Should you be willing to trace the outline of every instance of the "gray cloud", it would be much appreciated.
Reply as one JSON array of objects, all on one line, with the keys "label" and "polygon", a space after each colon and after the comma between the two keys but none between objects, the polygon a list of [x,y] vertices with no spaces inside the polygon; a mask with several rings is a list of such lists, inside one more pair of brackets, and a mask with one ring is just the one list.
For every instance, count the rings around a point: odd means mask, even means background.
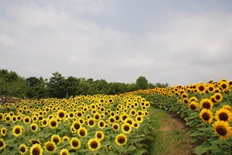
[{"label": "gray cloud", "polygon": [[[59,71],[65,76],[73,76],[100,79],[105,79],[108,81],[131,82],[135,82],[138,76],[145,76],[149,81],[154,83],[159,82],[168,83],[172,85],[181,84],[187,84],[204,81],[211,79],[219,80],[226,77],[229,81],[232,74],[231,70],[232,64],[230,60],[232,53],[232,12],[228,11],[227,7],[227,2],[216,7],[217,3],[204,3],[204,5],[199,5],[202,3],[185,2],[182,6],[159,2],[155,3],[151,2],[144,4],[136,2],[131,6],[132,1],[110,1],[106,0],[88,1],[83,0],[71,1],[61,1],[17,1],[1,2],[0,29],[0,67],[13,70],[25,77],[36,76],[50,77],[52,72]],[[189,9],[184,9],[187,5]]]}]

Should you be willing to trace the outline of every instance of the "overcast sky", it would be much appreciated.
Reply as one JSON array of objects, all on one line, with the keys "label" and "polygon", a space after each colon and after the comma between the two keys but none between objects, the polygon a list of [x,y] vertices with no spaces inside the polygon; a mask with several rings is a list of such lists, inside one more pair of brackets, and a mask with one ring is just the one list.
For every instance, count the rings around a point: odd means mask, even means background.
[{"label": "overcast sky", "polygon": [[232,80],[232,0],[226,0],[110,0],[0,0],[0,69],[6,69],[11,70],[26,78],[33,76],[39,77],[50,78],[54,72],[59,71],[64,77],[73,76],[79,78],[81,77],[97,79],[104,79],[109,82],[119,82],[130,83],[135,82],[139,76],[145,76],[149,82],[154,83],[160,82],[172,85],[188,85],[192,83],[206,82],[213,78],[217,82],[222,78]]}]

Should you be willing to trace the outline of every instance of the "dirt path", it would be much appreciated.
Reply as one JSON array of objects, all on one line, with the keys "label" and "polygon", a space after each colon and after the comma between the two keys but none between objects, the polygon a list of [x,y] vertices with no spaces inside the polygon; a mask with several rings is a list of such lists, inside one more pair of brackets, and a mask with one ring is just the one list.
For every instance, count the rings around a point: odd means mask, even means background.
[{"label": "dirt path", "polygon": [[157,125],[152,132],[154,136],[154,148],[155,152],[152,154],[161,155],[193,155],[192,150],[193,150],[188,133],[187,129],[183,123],[177,119],[168,114],[164,111],[158,109],[154,109],[151,114],[154,120],[154,125]]}]

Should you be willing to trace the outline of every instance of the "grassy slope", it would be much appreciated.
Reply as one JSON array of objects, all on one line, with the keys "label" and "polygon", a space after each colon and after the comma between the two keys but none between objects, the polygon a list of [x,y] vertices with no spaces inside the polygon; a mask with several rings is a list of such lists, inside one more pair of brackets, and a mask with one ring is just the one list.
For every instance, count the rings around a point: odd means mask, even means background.
[{"label": "grassy slope", "polygon": [[184,125],[180,122],[173,118],[164,111],[159,109],[152,108],[151,110],[152,124],[154,128],[152,132],[152,136],[154,139],[149,144],[149,155],[191,155],[192,153],[192,149],[189,138],[187,132],[184,127]]}]

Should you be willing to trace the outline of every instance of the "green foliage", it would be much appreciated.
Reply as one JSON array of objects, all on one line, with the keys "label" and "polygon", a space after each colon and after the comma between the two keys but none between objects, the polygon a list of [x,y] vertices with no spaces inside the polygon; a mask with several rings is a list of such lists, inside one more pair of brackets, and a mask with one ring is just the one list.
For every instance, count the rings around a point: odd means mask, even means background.
[{"label": "green foliage", "polygon": [[27,85],[25,79],[17,75],[16,72],[5,70],[7,69],[4,69],[0,70],[0,95],[4,103],[5,102],[6,102],[7,97],[24,97],[26,94],[27,89]]}]

